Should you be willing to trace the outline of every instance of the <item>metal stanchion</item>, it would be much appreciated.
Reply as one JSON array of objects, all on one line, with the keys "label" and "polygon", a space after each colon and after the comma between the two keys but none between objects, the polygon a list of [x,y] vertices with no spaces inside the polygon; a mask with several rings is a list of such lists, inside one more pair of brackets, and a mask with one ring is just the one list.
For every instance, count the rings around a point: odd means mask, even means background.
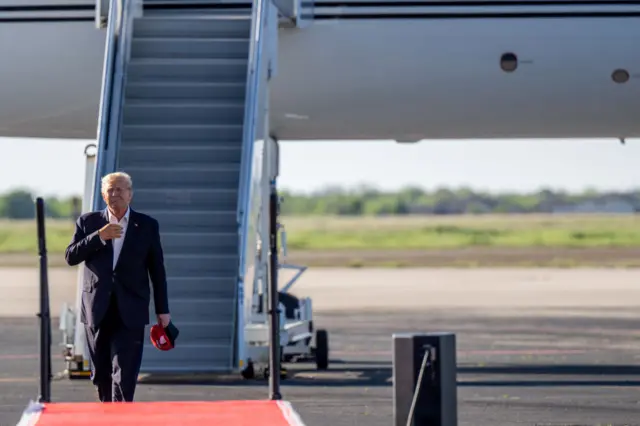
[{"label": "metal stanchion", "polygon": [[36,210],[37,230],[40,276],[40,311],[37,315],[40,319],[40,389],[39,402],[47,403],[51,401],[51,381],[52,377],[51,356],[51,322],[50,313],[46,241],[45,226],[45,213],[44,200],[39,197],[36,201]]},{"label": "metal stanchion", "polygon": [[281,357],[280,342],[279,305],[278,282],[278,245],[277,241],[278,227],[277,221],[278,207],[278,198],[275,180],[271,182],[269,205],[270,260],[269,267],[268,310],[270,331],[269,336],[270,353],[269,366],[269,378],[270,400],[278,400],[282,399],[280,391]]}]

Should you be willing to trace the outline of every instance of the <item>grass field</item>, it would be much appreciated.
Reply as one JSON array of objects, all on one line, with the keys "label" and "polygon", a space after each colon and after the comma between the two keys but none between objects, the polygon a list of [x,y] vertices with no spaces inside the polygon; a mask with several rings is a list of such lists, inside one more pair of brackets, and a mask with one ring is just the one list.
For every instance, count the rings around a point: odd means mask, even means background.
[{"label": "grass field", "polygon": [[[312,264],[327,266],[410,266],[426,264],[436,266],[475,266],[508,264],[569,266],[605,264],[611,266],[640,266],[640,217],[625,215],[484,215],[480,216],[428,216],[373,218],[316,217],[312,218],[294,217],[282,218],[287,230],[287,239],[290,258]],[[33,259],[37,251],[35,223],[28,221],[0,221],[0,257],[0,264],[12,264],[11,260],[28,256]],[[53,261],[57,262],[70,240],[73,230],[73,222],[48,220],[47,225],[47,245]]]},{"label": "grass field", "polygon": [[602,215],[596,216],[576,215],[485,215],[481,216],[432,216],[369,218],[284,218],[284,224],[289,232],[288,241],[291,250],[334,250],[338,249],[405,250],[434,250],[484,247],[505,248],[517,247],[521,248],[544,247],[568,248],[605,247],[640,247],[640,217],[625,215]]}]

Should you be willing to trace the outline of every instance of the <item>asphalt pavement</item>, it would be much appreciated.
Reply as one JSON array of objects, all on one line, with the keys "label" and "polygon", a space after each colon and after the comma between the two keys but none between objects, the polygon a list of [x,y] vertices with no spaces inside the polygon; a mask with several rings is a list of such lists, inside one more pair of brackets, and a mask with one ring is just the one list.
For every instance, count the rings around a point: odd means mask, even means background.
[{"label": "asphalt pavement", "polygon": [[[603,286],[622,295],[619,303],[598,303],[598,299],[571,304],[585,288],[575,288],[575,297],[565,288],[566,303],[535,303],[536,295],[545,300],[545,283],[521,285],[520,303],[528,298],[532,307],[511,308],[503,301],[493,306],[478,299],[478,306],[426,306],[422,310],[415,304],[405,308],[395,304],[388,310],[380,306],[363,308],[355,300],[351,309],[318,308],[315,323],[330,332],[331,363],[329,371],[317,372],[310,363],[291,366],[291,377],[282,382],[283,397],[291,402],[307,426],[392,426],[393,420],[391,369],[392,334],[398,332],[450,331],[456,333],[458,349],[458,416],[460,426],[544,425],[640,425],[640,351],[637,300],[629,301],[633,288],[616,288],[616,273],[612,272],[609,280],[603,280],[591,290],[595,295]],[[36,316],[12,315],[0,319],[0,426],[15,426],[27,402],[38,395],[38,325]],[[200,400],[265,399],[268,395],[267,382],[204,378],[201,382],[139,383],[137,400]],[[89,382],[60,379],[53,382],[53,401],[94,401],[95,394]],[[59,347],[53,347],[55,372],[63,370]],[[485,276],[477,274],[475,291],[482,287]],[[54,328],[54,344],[60,342],[59,332]],[[301,286],[299,291],[320,291]],[[528,275],[541,278],[539,270]],[[607,274],[600,271],[597,276],[601,279]],[[564,281],[571,276],[562,271]],[[397,283],[404,282],[399,273]]]}]

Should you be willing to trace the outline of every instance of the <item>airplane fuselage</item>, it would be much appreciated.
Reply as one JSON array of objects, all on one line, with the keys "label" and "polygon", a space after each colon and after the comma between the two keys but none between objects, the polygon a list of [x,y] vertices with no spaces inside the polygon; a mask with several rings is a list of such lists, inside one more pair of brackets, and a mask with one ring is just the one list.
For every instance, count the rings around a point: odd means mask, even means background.
[{"label": "airplane fuselage", "polygon": [[[362,2],[351,2],[353,7],[333,8],[330,1],[316,6],[316,18],[306,29],[283,28],[279,30],[277,72],[271,83],[270,130],[280,140],[320,140],[392,139],[404,141],[447,138],[563,138],[640,137],[640,54],[640,5],[599,7],[570,6],[492,7],[451,6],[447,8],[387,7],[385,14],[379,6],[364,7]],[[0,12],[0,54],[2,60],[0,94],[0,136],[95,139],[102,73],[105,31],[96,29],[90,8],[58,12],[51,20],[21,19],[1,19],[15,13]],[[19,15],[34,18],[44,13],[35,11]],[[7,2],[16,0],[0,0],[0,11]],[[69,4],[85,4],[78,1],[65,1]]]}]

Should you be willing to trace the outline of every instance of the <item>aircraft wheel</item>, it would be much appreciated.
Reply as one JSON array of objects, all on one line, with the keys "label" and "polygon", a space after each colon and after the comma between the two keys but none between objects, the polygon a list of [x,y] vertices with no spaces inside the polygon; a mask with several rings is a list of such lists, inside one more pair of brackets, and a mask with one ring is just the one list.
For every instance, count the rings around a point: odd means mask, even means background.
[{"label": "aircraft wheel", "polygon": [[316,331],[316,342],[315,355],[316,365],[318,370],[327,370],[329,362],[329,349],[328,334],[327,330],[321,329]]}]

